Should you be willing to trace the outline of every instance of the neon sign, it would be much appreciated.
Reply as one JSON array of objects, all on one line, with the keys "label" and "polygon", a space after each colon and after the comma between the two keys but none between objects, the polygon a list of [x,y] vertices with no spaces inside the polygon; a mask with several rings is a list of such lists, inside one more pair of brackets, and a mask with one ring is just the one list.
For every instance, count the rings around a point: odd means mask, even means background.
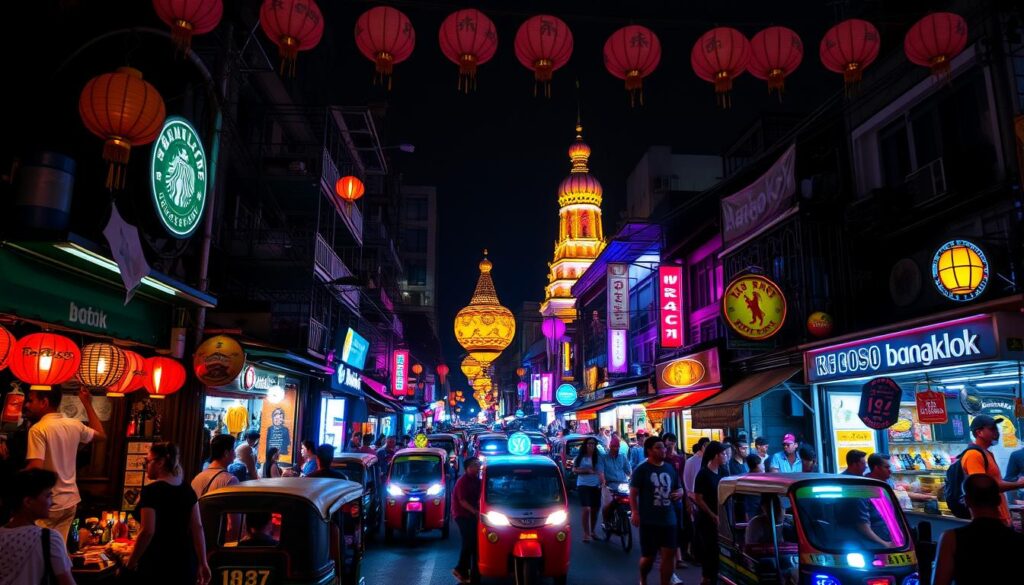
[{"label": "neon sign", "polygon": [[659,280],[660,336],[660,345],[665,348],[677,348],[683,346],[682,280],[682,266],[660,266],[659,271]]},{"label": "neon sign", "polygon": [[984,253],[978,246],[967,240],[951,240],[940,246],[933,257],[932,266],[932,275],[935,285],[941,294],[953,301],[965,302],[973,300],[982,294],[987,286],[989,278],[989,264]]},{"label": "neon sign", "polygon": [[392,355],[392,394],[396,396],[405,396],[408,392],[408,370],[409,350],[395,350]]},{"label": "neon sign", "polygon": [[628,354],[627,339],[627,331],[622,329],[610,329],[608,332],[608,369],[609,373],[625,373],[627,370]]}]

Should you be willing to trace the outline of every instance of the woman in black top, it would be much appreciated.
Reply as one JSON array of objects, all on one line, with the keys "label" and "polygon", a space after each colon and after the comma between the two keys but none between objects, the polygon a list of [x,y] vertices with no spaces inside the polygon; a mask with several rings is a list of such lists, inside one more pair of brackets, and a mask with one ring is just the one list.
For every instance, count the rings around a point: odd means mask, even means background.
[{"label": "woman in black top", "polygon": [[127,569],[137,571],[137,582],[196,584],[204,585],[209,582],[211,574],[206,559],[206,549],[196,496],[190,485],[182,480],[177,446],[169,442],[153,443],[146,459],[147,478],[153,482],[142,488],[140,500],[134,513],[140,522],[141,528],[134,550],[127,564]]},{"label": "woman in black top", "polygon": [[716,441],[710,441],[705,448],[701,468],[694,481],[694,493],[698,508],[696,528],[699,544],[699,553],[702,571],[702,584],[717,583],[719,566],[718,527],[718,486],[721,478],[727,476],[728,454],[724,446]]},{"label": "woman in black top", "polygon": [[275,447],[272,447],[267,450],[264,466],[262,472],[262,478],[274,478],[282,476],[282,471],[278,464],[280,453],[279,449]]}]

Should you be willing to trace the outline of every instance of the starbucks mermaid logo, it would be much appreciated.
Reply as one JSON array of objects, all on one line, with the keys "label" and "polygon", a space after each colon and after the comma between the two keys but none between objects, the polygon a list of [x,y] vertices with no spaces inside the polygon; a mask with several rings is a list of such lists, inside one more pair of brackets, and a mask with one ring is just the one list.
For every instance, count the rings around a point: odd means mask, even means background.
[{"label": "starbucks mermaid logo", "polygon": [[180,208],[186,207],[193,197],[195,192],[195,171],[189,164],[189,154],[182,148],[172,157],[168,169],[168,173],[165,179],[165,187],[169,194],[169,198],[173,204]]},{"label": "starbucks mermaid logo", "polygon": [[207,186],[207,161],[202,141],[194,127],[184,118],[173,116],[167,118],[161,131],[154,143],[151,159],[151,189],[156,213],[161,223],[169,234],[176,238],[187,238],[193,234],[202,218],[205,205]]}]

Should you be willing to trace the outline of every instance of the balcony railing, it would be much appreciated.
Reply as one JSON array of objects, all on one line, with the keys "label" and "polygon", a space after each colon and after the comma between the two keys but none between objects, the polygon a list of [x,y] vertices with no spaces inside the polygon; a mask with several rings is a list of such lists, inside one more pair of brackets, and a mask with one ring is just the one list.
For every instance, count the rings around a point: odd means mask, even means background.
[{"label": "balcony railing", "polygon": [[[352,272],[335,252],[322,235],[317,233],[314,258],[314,272],[327,282],[334,282],[342,278],[354,276]],[[350,285],[341,285],[337,289],[341,299],[353,310],[358,311],[359,305],[359,290]]]},{"label": "balcony railing", "polygon": [[326,326],[315,319],[310,318],[309,323],[307,349],[312,354],[322,358],[325,354],[328,330]]},{"label": "balcony railing", "polygon": [[356,204],[346,202],[337,197],[335,190],[335,185],[341,174],[328,149],[324,147],[322,155],[321,188],[325,194],[334,204],[340,217],[351,232],[355,240],[361,244],[363,240],[363,216]]}]

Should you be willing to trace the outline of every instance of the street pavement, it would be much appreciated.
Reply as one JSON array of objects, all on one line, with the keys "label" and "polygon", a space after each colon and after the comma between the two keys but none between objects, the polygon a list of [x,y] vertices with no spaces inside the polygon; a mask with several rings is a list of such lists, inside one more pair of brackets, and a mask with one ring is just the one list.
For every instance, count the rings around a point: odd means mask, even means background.
[{"label": "street pavement", "polygon": [[[394,543],[387,544],[380,535],[368,545],[362,568],[365,585],[452,585],[458,583],[450,573],[457,561],[460,542],[459,530],[452,524],[450,539],[442,540],[439,531],[421,533],[412,544],[405,543],[397,534]],[[583,544],[579,520],[579,508],[574,494],[569,497],[574,502],[570,512],[572,519],[572,539],[571,564],[568,579],[569,585],[615,585],[634,584],[638,582],[639,542],[634,529],[634,543],[630,553],[624,552],[615,536],[608,543],[601,540]],[[688,585],[697,585],[700,581],[699,567],[676,570],[676,575]],[[659,585],[656,566],[647,580],[649,585]],[[497,585],[501,583],[513,583],[512,578],[505,581],[484,579],[484,585]]]}]

